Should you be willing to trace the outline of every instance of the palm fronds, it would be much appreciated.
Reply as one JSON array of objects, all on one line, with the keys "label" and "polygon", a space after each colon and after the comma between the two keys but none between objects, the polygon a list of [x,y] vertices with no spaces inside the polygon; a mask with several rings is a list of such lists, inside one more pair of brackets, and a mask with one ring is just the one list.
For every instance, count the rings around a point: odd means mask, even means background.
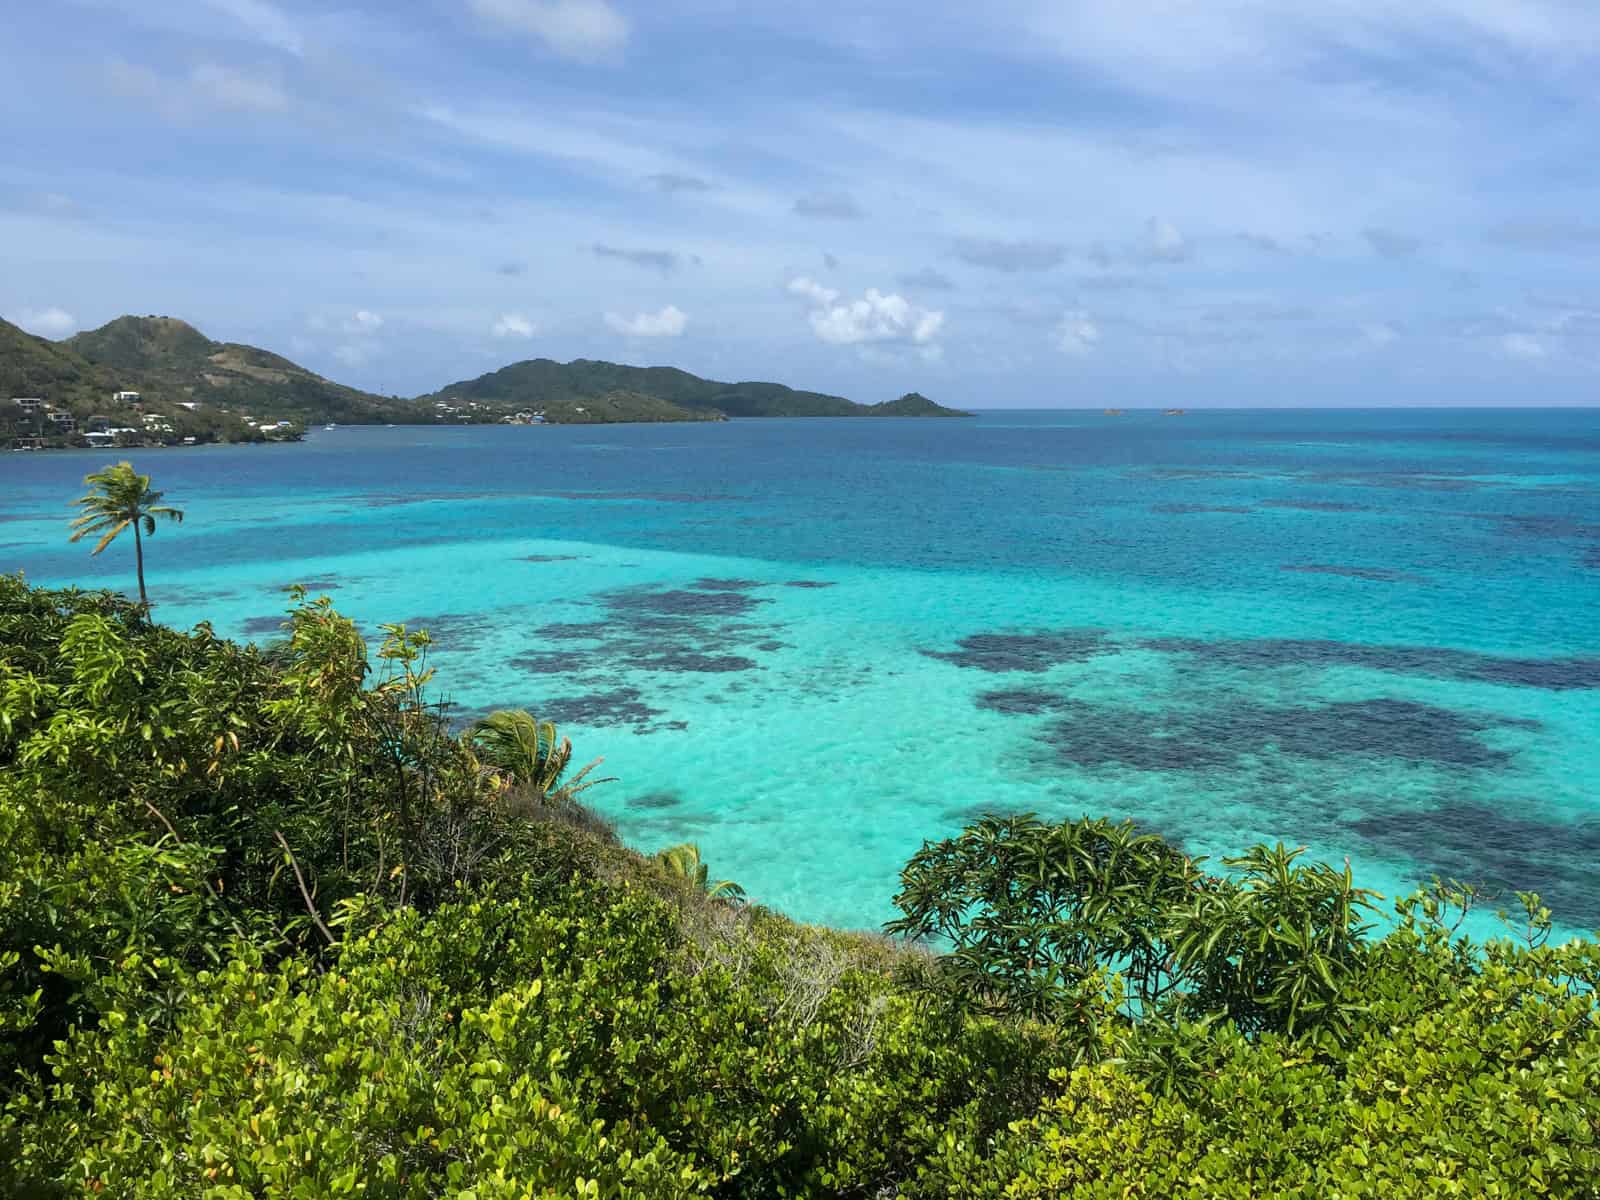
[{"label": "palm fronds", "polygon": [[540,720],[521,708],[493,712],[475,722],[467,731],[466,740],[484,764],[508,779],[509,783],[542,803],[567,803],[589,788],[611,780],[586,778],[604,759],[597,758],[582,768],[570,780],[562,781],[571,761],[573,750],[570,739],[560,737],[553,722]]},{"label": "palm fronds", "polygon": [[746,893],[740,885],[730,880],[710,881],[708,865],[702,861],[698,846],[693,843],[685,843],[659,851],[654,858],[664,867],[668,876],[711,899],[718,899],[737,904],[745,901]]},{"label": "palm fronds", "polygon": [[144,577],[141,535],[154,535],[158,517],[178,523],[182,522],[184,515],[181,510],[160,504],[165,493],[150,488],[151,476],[138,474],[129,462],[124,461],[85,476],[85,484],[91,489],[74,503],[84,511],[71,522],[70,542],[75,543],[86,537],[98,535],[100,539],[90,553],[98,555],[131,525],[134,529],[136,545],[136,563],[141,604],[148,605]]}]

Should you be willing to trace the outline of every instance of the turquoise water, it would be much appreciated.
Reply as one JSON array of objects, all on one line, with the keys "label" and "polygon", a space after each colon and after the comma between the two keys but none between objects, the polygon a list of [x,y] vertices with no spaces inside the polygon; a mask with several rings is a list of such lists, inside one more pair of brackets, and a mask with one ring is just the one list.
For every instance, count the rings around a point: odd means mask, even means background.
[{"label": "turquoise water", "polygon": [[[708,426],[317,430],[303,446],[206,448],[135,455],[189,518],[149,544],[151,596],[169,624],[210,619],[222,634],[270,638],[282,617],[282,585],[304,581],[365,625],[402,619],[435,632],[441,684],[463,714],[514,704],[551,716],[618,781],[587,795],[642,850],[695,839],[717,875],[738,879],[755,898],[804,919],[871,927],[891,916],[898,869],[918,847],[986,810],[1131,816],[1207,855],[1279,838],[1334,861],[1350,856],[1362,881],[1391,894],[1434,872],[1541,890],[1567,929],[1600,927],[1600,411],[1404,411],[988,414],[972,421],[743,421]],[[131,547],[96,558],[64,542],[67,505],[104,451],[0,458],[0,566],[47,584],[130,585]]]}]

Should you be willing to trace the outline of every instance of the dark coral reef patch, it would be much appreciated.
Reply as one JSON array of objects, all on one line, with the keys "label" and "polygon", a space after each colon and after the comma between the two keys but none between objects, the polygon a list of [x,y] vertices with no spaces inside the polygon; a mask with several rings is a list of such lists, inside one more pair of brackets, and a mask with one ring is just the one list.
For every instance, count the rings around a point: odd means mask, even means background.
[{"label": "dark coral reef patch", "polygon": [[954,651],[922,651],[929,657],[949,662],[959,667],[994,673],[1022,672],[1041,673],[1063,663],[1081,662],[1111,649],[1102,630],[1073,629],[1053,631],[982,633],[961,638]]},{"label": "dark coral reef patch", "polygon": [[1560,691],[1600,688],[1600,657],[1575,656],[1552,658],[1505,657],[1446,647],[1372,645],[1320,639],[1269,638],[1253,639],[1211,639],[1169,637],[1143,640],[1143,647],[1167,653],[1189,655],[1219,666],[1247,669],[1350,666],[1392,673]]},{"label": "dark coral reef patch", "polygon": [[1270,705],[1247,699],[1221,697],[1206,707],[1146,710],[1068,701],[1058,705],[1059,716],[1045,727],[1042,737],[1054,760],[1064,765],[1092,768],[1111,766],[1158,772],[1235,767],[1251,756],[1271,755],[1326,760],[1349,756],[1371,757],[1457,769],[1500,768],[1512,757],[1509,752],[1487,743],[1481,735],[1518,724],[1503,718],[1481,716],[1408,700],[1383,697],[1326,704]]},{"label": "dark coral reef patch", "polygon": [[1347,827],[1382,856],[1410,860],[1420,865],[1422,879],[1434,874],[1496,889],[1503,895],[1513,889],[1536,891],[1561,923],[1600,927],[1600,885],[1592,866],[1600,857],[1600,821],[1592,818],[1576,822],[1544,820],[1526,814],[1535,807],[1522,801],[1497,807],[1470,801],[1453,801],[1432,809],[1377,812],[1349,822]]}]

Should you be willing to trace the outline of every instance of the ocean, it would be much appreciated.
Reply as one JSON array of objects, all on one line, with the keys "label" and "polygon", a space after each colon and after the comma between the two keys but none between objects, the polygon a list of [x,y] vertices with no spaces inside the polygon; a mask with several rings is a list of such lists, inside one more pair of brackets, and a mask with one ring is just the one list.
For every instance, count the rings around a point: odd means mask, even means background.
[{"label": "ocean", "polygon": [[147,542],[147,573],[158,620],[262,641],[277,636],[290,583],[328,594],[367,630],[394,620],[433,632],[439,691],[463,716],[514,705],[551,718],[616,781],[585,795],[640,850],[697,841],[713,873],[799,919],[871,929],[892,916],[899,868],[918,847],[989,811],[1133,818],[1197,853],[1222,857],[1260,840],[1302,845],[1392,897],[1434,874],[1540,891],[1566,931],[1600,926],[1600,410],[1426,410],[985,413],[972,420],[751,420],[709,425],[317,429],[301,445],[17,454],[0,457],[0,568],[46,584],[132,588],[132,548],[119,543],[97,559],[65,538],[84,473],[128,456],[188,515]]}]

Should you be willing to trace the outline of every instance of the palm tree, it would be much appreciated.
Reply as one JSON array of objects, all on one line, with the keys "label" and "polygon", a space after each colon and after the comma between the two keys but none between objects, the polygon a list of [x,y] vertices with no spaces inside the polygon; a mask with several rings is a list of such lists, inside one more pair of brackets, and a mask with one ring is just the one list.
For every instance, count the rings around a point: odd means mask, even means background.
[{"label": "palm tree", "polygon": [[150,476],[137,474],[129,462],[124,461],[86,476],[85,483],[92,490],[75,502],[85,513],[70,524],[74,531],[69,540],[74,543],[91,534],[103,535],[91,553],[97,556],[130,525],[134,529],[140,605],[149,608],[144,575],[142,536],[155,534],[157,516],[181,524],[184,514],[180,510],[159,504],[164,493],[150,489]]},{"label": "palm tree", "polygon": [[473,723],[465,738],[485,764],[508,777],[511,783],[529,793],[540,803],[565,803],[574,801],[578,794],[597,784],[611,781],[604,779],[585,781],[585,777],[604,760],[597,758],[563,784],[562,778],[571,761],[572,746],[569,738],[559,738],[554,723],[537,719],[524,709],[496,711]]},{"label": "palm tree", "polygon": [[702,861],[698,846],[693,843],[684,843],[658,852],[654,857],[665,869],[668,876],[702,893],[709,898],[723,900],[737,904],[745,900],[746,894],[743,888],[733,881],[724,880],[713,883],[709,880],[708,866]]}]

